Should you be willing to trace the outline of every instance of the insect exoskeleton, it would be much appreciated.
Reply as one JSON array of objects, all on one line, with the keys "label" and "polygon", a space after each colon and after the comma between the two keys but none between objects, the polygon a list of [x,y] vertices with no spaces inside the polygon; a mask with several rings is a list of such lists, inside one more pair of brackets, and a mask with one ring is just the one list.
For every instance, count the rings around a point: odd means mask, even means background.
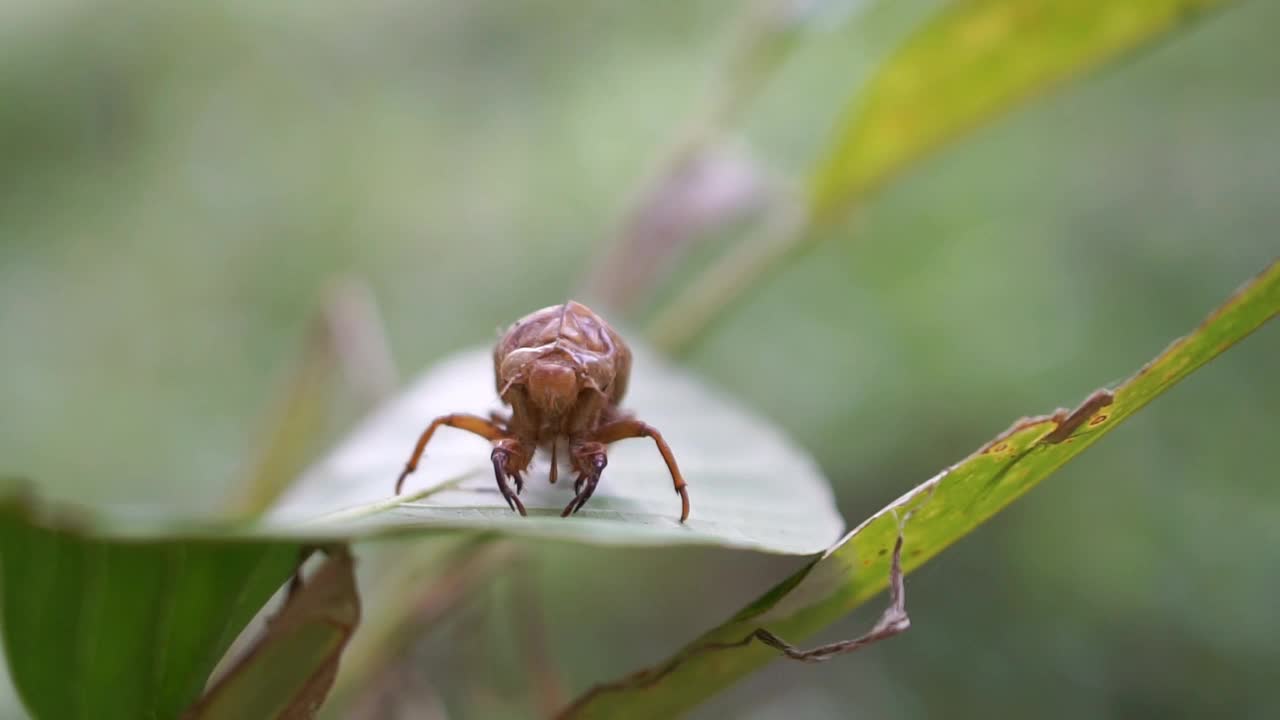
[{"label": "insect exoskeleton", "polygon": [[651,437],[665,461],[681,503],[681,523],[689,514],[688,490],[671,450],[659,431],[618,408],[629,383],[632,355],[625,341],[605,320],[585,305],[571,301],[532,312],[511,325],[494,348],[495,386],[501,401],[510,408],[510,417],[451,414],[435,418],[423,432],[395,487],[398,494],[407,476],[414,471],[435,429],[446,424],[484,437],[493,443],[491,458],[498,487],[510,508],[526,516],[526,510],[519,496],[536,449],[542,446],[551,452],[550,482],[556,482],[559,448],[566,448],[575,474],[574,497],[560,514],[564,517],[578,512],[593,495],[607,464],[607,445],[625,438]]}]

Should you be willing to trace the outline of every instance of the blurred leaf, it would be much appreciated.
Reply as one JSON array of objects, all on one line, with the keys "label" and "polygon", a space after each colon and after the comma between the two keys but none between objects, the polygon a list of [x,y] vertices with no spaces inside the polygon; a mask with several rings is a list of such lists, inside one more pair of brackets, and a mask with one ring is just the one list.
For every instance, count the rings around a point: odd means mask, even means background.
[{"label": "blurred leaf", "polygon": [[0,509],[0,561],[2,565],[4,646],[14,685],[34,718],[73,720],[77,718],[174,718],[199,694],[209,674],[239,632],[291,572],[298,559],[298,545],[286,542],[219,543],[208,541],[133,542],[95,539],[74,531],[44,528],[50,518],[37,518],[26,504],[10,502]]},{"label": "blurred leaf", "polygon": [[573,518],[560,518],[560,512],[573,496],[570,478],[553,486],[546,482],[546,460],[536,460],[522,496],[530,517],[520,517],[507,507],[495,485],[487,440],[445,427],[434,436],[416,473],[408,478],[405,497],[392,497],[393,484],[420,432],[435,417],[452,412],[484,413],[497,407],[491,351],[476,349],[443,361],[365,423],[330,456],[305,475],[265,520],[261,530],[275,535],[350,538],[414,529],[490,530],[603,544],[709,544],[791,554],[817,553],[829,545],[843,528],[829,487],[813,460],[771,425],[696,381],[693,377],[638,348],[626,408],[664,433],[688,481],[692,511],[687,523],[679,523],[680,504],[666,468],[651,441],[638,439],[611,445],[608,468],[593,499]]},{"label": "blurred leaf", "polygon": [[191,720],[237,720],[243,718],[312,718],[325,699],[337,674],[339,659],[360,619],[360,602],[356,587],[353,558],[345,547],[340,546],[328,554],[323,565],[311,575],[299,589],[291,591],[281,611],[270,619],[263,633],[236,663],[183,717]]},{"label": "blurred leaf", "polygon": [[1112,391],[1098,391],[1073,412],[1059,411],[1051,416],[1022,419],[972,455],[919,486],[861,524],[825,554],[660,665],[591,689],[564,712],[565,718],[670,717],[693,706],[778,656],[778,652],[753,641],[729,649],[722,645],[741,641],[761,626],[791,642],[810,636],[854,609],[887,586],[890,551],[899,532],[895,512],[906,515],[904,569],[909,573],[981,524],[1184,377],[1280,313],[1280,263],[1274,263],[1221,306],[1193,333],[1175,342],[1158,357]]},{"label": "blurred leaf", "polygon": [[1220,4],[1226,0],[958,0],[950,3],[885,60],[868,82],[852,95],[844,120],[838,124],[832,146],[820,159],[809,180],[808,196],[799,210],[781,202],[758,230],[666,302],[648,327],[647,337],[657,348],[673,354],[688,349],[733,304],[806,247],[821,238],[824,226],[840,220],[848,207],[928,153],[1057,84],[1192,21],[1198,12]]},{"label": "blurred leaf", "polygon": [[812,180],[811,210],[815,223],[831,220],[862,194],[934,148],[1065,79],[1099,65],[1120,53],[1165,33],[1192,19],[1198,12],[1220,4],[1224,0],[956,0],[923,27],[881,66],[864,90],[854,96],[848,114],[837,130],[835,144]]},{"label": "blurred leaf", "polygon": [[339,710],[377,704],[384,694],[404,691],[403,684],[395,682],[402,659],[415,642],[426,634],[447,615],[474,598],[474,593],[510,566],[519,549],[516,543],[496,541],[490,536],[481,535],[469,539],[443,554],[431,541],[367,544],[360,549],[363,570],[368,570],[371,551],[384,550],[382,572],[361,578],[362,595],[368,618],[348,649],[332,695],[332,702]]}]

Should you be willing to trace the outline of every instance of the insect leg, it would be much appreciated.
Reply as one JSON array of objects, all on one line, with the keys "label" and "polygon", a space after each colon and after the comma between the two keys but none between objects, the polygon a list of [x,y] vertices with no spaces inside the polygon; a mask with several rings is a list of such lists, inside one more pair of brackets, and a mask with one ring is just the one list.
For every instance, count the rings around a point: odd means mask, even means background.
[{"label": "insect leg", "polygon": [[561,513],[561,518],[567,518],[582,508],[595,492],[595,488],[600,482],[600,475],[604,470],[604,466],[609,464],[609,460],[603,451],[596,451],[587,456],[586,465],[588,469],[584,473],[580,473],[573,484],[573,500],[569,501]]},{"label": "insect leg", "polygon": [[574,456],[574,464],[579,470],[579,474],[575,482],[575,496],[562,512],[562,517],[566,517],[579,511],[590,498],[599,482],[602,473],[607,464],[607,457],[602,444],[591,442],[581,444],[572,448]]},{"label": "insect leg", "polygon": [[587,474],[579,474],[575,482],[575,495],[561,513],[561,517],[567,517],[575,512],[580,506],[579,502],[582,494],[582,489],[587,482]]},{"label": "insect leg", "polygon": [[803,650],[789,643],[763,628],[758,628],[736,645],[742,645],[756,639],[780,651],[790,659],[806,662],[821,662],[838,655],[849,653],[906,631],[910,626],[910,620],[905,607],[905,596],[903,575],[901,567],[901,551],[904,544],[901,525],[894,547],[890,565],[890,604],[870,631],[855,639],[835,642],[808,650]]},{"label": "insect leg", "polygon": [[572,514],[575,514],[583,507],[593,494],[598,484],[599,480],[598,476],[593,476],[588,479],[584,493],[580,497],[575,499],[575,506],[572,511]]},{"label": "insect leg", "polygon": [[496,481],[500,491],[510,508],[523,516],[527,515],[526,509],[516,493],[512,491],[505,479],[508,474],[516,478],[518,486],[522,486],[522,482],[519,478],[519,473],[508,473],[507,464],[511,457],[510,452],[502,448],[495,448],[491,455]]},{"label": "insect leg", "polygon": [[588,475],[585,488],[582,492],[573,513],[575,513],[583,507],[593,494],[599,482],[603,470],[608,461],[605,454],[602,452],[592,456],[592,460],[594,472]]},{"label": "insect leg", "polygon": [[501,427],[490,420],[473,415],[465,414],[451,414],[438,417],[432,421],[420,437],[413,453],[396,482],[395,489],[396,494],[400,494],[405,478],[415,470],[427,444],[438,427],[444,425],[468,431],[492,441],[498,440],[506,437],[506,433]]},{"label": "insect leg", "polygon": [[606,444],[627,438],[648,437],[654,440],[667,466],[673,481],[675,491],[681,498],[682,507],[680,522],[685,522],[689,516],[690,504],[685,482],[670,448],[658,430],[633,418],[626,418],[612,422],[598,428],[591,439]]}]

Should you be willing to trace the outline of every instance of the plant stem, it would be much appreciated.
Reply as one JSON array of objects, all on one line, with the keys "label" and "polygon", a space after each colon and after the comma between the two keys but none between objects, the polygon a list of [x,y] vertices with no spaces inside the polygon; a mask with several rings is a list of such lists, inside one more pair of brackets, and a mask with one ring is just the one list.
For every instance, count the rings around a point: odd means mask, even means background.
[{"label": "plant stem", "polygon": [[[691,242],[754,208],[769,187],[749,163],[724,150],[728,133],[789,53],[797,26],[804,20],[795,0],[761,0],[749,6],[739,19],[733,44],[703,101],[656,164],[655,169],[628,204],[616,235],[592,265],[583,284],[584,297],[628,315],[663,281],[675,258],[684,252]],[[725,182],[735,183],[737,196],[707,208],[706,195],[725,193]]]},{"label": "plant stem", "polygon": [[232,514],[248,518],[262,514],[288,488],[309,459],[313,443],[323,433],[324,419],[331,413],[334,381],[339,372],[364,409],[371,408],[391,395],[399,380],[375,298],[366,283],[353,277],[335,280],[324,293],[319,307],[312,313],[300,349],[279,390],[259,437],[263,439],[232,500]]},{"label": "plant stem", "polygon": [[668,355],[678,355],[688,350],[724,312],[731,302],[742,295],[772,269],[776,267],[802,243],[802,237],[810,231],[803,212],[793,203],[778,206],[757,233],[710,268],[673,300],[665,304],[663,310],[647,327],[646,334],[651,343]]}]

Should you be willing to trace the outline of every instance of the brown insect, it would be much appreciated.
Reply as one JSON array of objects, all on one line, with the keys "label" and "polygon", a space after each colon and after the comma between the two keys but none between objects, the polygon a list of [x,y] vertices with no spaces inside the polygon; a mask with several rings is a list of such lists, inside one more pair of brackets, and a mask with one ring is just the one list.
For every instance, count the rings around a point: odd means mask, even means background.
[{"label": "brown insect", "polygon": [[[490,419],[468,414],[449,414],[434,419],[422,434],[395,487],[398,495],[407,476],[414,471],[434,431],[442,425],[463,429],[493,442],[491,457],[498,487],[511,509],[527,515],[520,497],[526,472],[538,447],[551,453],[550,483],[557,481],[557,454],[562,445],[567,449],[576,478],[575,495],[560,515],[576,514],[591,497],[607,464],[606,446],[621,439],[652,437],[665,461],[682,504],[680,522],[686,521],[690,510],[686,485],[669,446],[657,430],[620,410],[619,405],[627,389],[632,358],[628,345],[600,316],[582,304],[572,301],[533,312],[516,322],[501,338],[494,349],[495,382],[500,399],[512,409],[509,418],[494,412]],[[514,493],[506,481],[514,480]]]}]

